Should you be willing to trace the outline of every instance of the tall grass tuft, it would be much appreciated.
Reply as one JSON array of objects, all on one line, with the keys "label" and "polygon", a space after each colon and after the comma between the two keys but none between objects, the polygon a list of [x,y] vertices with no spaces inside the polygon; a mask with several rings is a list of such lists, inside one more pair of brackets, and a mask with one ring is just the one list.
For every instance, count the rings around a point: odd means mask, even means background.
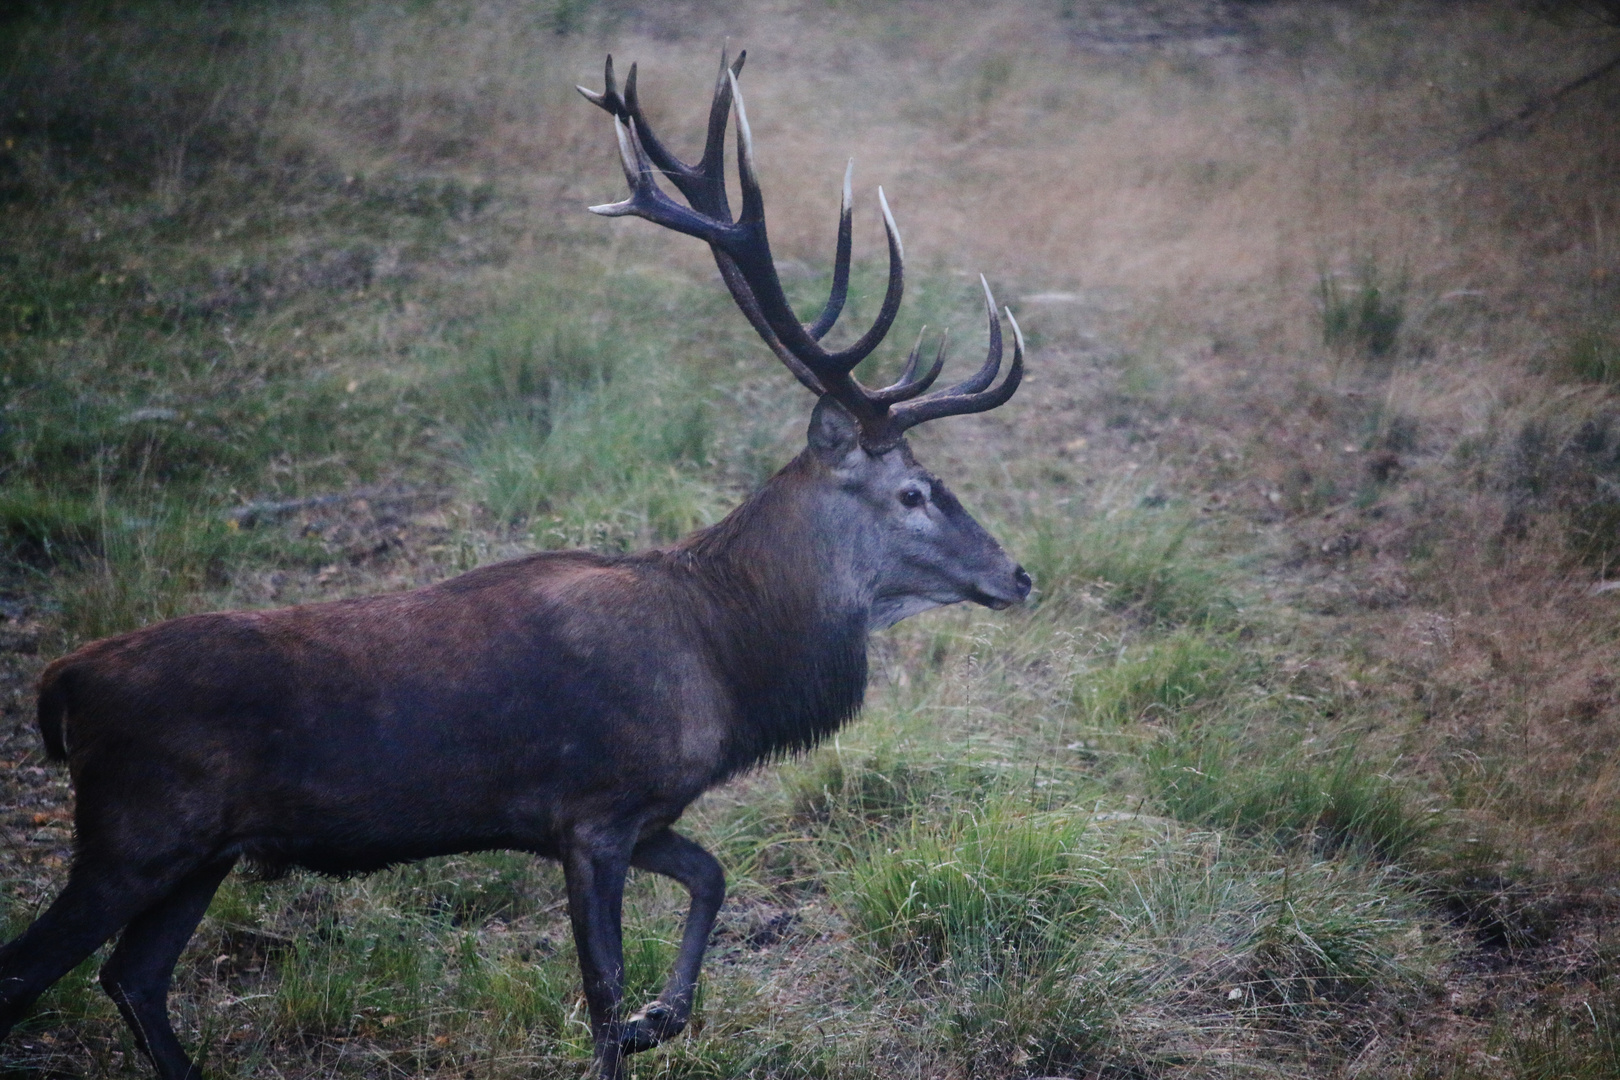
[{"label": "tall grass tuft", "polygon": [[1123,1000],[1129,1000],[1130,989],[1107,964],[1098,967],[1088,949],[1072,946],[1054,956],[1034,957],[989,949],[977,954],[969,950],[953,958],[942,973],[942,981],[953,988],[944,1024],[949,1047],[968,1075],[1062,1075],[1078,1072],[1087,1061],[1096,1059],[1115,1034],[1113,1021]]},{"label": "tall grass tuft", "polygon": [[1552,368],[1553,374],[1567,380],[1611,386],[1620,382],[1620,325],[1612,321],[1606,322],[1595,322],[1578,332],[1556,358]]},{"label": "tall grass tuft", "polygon": [[1066,936],[1095,916],[1111,868],[1087,843],[1087,819],[1070,814],[1037,813],[1011,799],[999,799],[941,822],[915,818],[908,830],[880,841],[851,873],[846,903],[853,922],[876,948],[897,962],[927,965],[970,956],[1000,966],[1018,956],[1037,957],[1061,953]]},{"label": "tall grass tuft", "polygon": [[[1620,1074],[1620,1014],[1608,979],[1602,979],[1584,999],[1518,1019],[1513,1026],[1500,1025],[1491,1040],[1492,1059],[1505,1063],[1510,1075],[1520,1080],[1606,1080]],[[1470,1061],[1449,1075],[1446,1080],[1482,1080],[1488,1074]]]},{"label": "tall grass tuft", "polygon": [[1155,742],[1146,756],[1148,787],[1166,812],[1180,820],[1285,842],[1304,841],[1327,853],[1346,848],[1396,862],[1412,853],[1434,830],[1434,818],[1352,746],[1314,755],[1301,746],[1244,739],[1235,733],[1191,725]]},{"label": "tall grass tuft", "polygon": [[1412,946],[1401,939],[1408,934],[1412,919],[1399,898],[1362,875],[1319,864],[1296,870],[1290,866],[1271,876],[1272,891],[1265,913],[1248,937],[1243,968],[1250,1006],[1273,1018],[1329,1014],[1334,1007],[1361,1001],[1373,994],[1399,993],[1420,979],[1420,969],[1406,953]]},{"label": "tall grass tuft", "polygon": [[1223,637],[1194,629],[1181,629],[1129,651],[1122,649],[1118,659],[1105,669],[1083,671],[1074,680],[1073,699],[1083,719],[1093,726],[1110,727],[1141,721],[1177,723],[1189,711],[1216,704],[1260,675],[1258,658],[1233,648]]},{"label": "tall grass tuft", "polygon": [[1050,511],[1034,514],[1016,543],[1022,560],[1034,578],[1043,602],[1062,601],[1088,592],[1099,596],[1109,607],[1139,613],[1151,620],[1168,624],[1210,623],[1230,620],[1237,611],[1215,561],[1197,551],[1193,521],[1168,508],[1115,508],[1085,513]]},{"label": "tall grass tuft", "polygon": [[949,804],[960,791],[983,791],[996,781],[992,773],[974,762],[944,757],[925,757],[910,749],[881,744],[864,751],[833,747],[796,766],[787,766],[781,778],[793,820],[819,824],[834,821],[868,824],[895,824],[928,807]]},{"label": "tall grass tuft", "polygon": [[228,582],[228,568],[263,542],[234,531],[222,517],[199,515],[194,508],[158,498],[130,504],[110,504],[104,492],[96,499],[92,524],[95,546],[81,553],[76,570],[66,574],[57,595],[60,606],[59,631],[68,643],[112,635],[164,619],[204,609],[210,594],[217,594]]},{"label": "tall grass tuft", "polygon": [[1404,297],[1407,287],[1404,276],[1389,284],[1373,261],[1365,261],[1359,267],[1352,283],[1347,286],[1335,275],[1325,270],[1319,274],[1317,290],[1323,342],[1330,348],[1345,353],[1353,353],[1369,359],[1381,359],[1396,351],[1405,317]]}]

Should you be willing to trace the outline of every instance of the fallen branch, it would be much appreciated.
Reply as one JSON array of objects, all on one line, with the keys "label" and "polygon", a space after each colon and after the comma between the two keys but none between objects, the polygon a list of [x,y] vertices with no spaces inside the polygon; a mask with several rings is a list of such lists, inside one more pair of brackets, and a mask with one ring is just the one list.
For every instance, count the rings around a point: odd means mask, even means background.
[{"label": "fallen branch", "polygon": [[1545,96],[1531,101],[1513,115],[1494,123],[1458,145],[1455,153],[1470,149],[1499,136],[1514,126],[1522,123],[1577,90],[1603,77],[1620,66],[1620,55],[1616,55],[1601,65]]},{"label": "fallen branch", "polygon": [[240,528],[249,528],[264,522],[273,521],[292,513],[313,508],[345,504],[362,500],[375,500],[395,502],[408,501],[417,497],[415,492],[396,492],[385,495],[380,488],[364,488],[349,492],[320,495],[280,501],[259,500],[226,512],[225,518]]}]

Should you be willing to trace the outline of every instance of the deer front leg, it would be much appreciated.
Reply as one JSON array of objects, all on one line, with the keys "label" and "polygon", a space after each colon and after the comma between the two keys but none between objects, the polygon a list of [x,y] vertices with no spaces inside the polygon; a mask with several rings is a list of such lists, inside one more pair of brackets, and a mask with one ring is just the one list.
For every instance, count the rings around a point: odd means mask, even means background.
[{"label": "deer front leg", "polygon": [[689,891],[691,901],[678,957],[660,997],[625,1022],[621,1035],[621,1049],[627,1054],[649,1049],[680,1033],[689,1020],[703,956],[725,893],[724,871],[712,855],[697,844],[667,828],[636,845],[630,865],[676,879]]},{"label": "deer front leg", "polygon": [[617,838],[577,840],[566,850],[563,860],[572,929],[590,1015],[597,1074],[600,1080],[622,1080],[622,1026],[618,1018],[623,982],[622,935],[622,899],[633,836],[625,843],[614,843]]}]

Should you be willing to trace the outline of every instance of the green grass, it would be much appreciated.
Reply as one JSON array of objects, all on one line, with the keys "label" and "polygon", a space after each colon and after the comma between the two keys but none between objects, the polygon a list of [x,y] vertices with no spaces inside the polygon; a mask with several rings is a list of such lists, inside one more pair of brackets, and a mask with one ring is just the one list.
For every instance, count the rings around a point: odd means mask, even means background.
[{"label": "green grass", "polygon": [[1375,360],[1389,356],[1396,350],[1405,318],[1405,295],[1408,287],[1404,275],[1391,283],[1372,260],[1360,264],[1348,286],[1338,276],[1324,270],[1319,274],[1317,290],[1323,342],[1332,349]]},{"label": "green grass", "polygon": [[540,546],[627,549],[670,541],[719,518],[727,506],[720,493],[702,474],[709,438],[706,404],[699,391],[681,377],[644,372],[628,373],[608,386],[567,396],[551,408],[545,424],[523,419],[504,420],[472,434],[469,469],[480,500],[496,519],[525,524]]},{"label": "green grass", "polygon": [[[1498,1033],[1492,1048],[1517,1080],[1594,1080],[1615,1075],[1620,1068],[1620,1021],[1610,992],[1549,1015],[1532,1016],[1528,1021]],[[1480,1073],[1464,1065],[1453,1074],[1457,1080],[1471,1080]]]},{"label": "green grass", "polygon": [[850,876],[846,901],[854,926],[865,934],[873,946],[902,963],[935,964],[972,957],[976,963],[1001,964],[1001,959],[1062,948],[1062,942],[1092,917],[1110,868],[1087,843],[1087,819],[1073,815],[1033,814],[1013,801],[994,801],[978,807],[956,806],[946,820],[915,819],[907,828],[877,837]]},{"label": "green grass", "polygon": [[1256,745],[1256,740],[1224,733],[1196,732],[1172,735],[1155,743],[1145,759],[1149,787],[1159,804],[1180,820],[1232,830],[1240,835],[1267,836],[1285,841],[1304,840],[1326,851],[1346,846],[1396,861],[1413,852],[1434,830],[1432,816],[1413,804],[1411,798],[1352,745],[1314,753],[1302,745]]},{"label": "green grass", "polygon": [[1168,624],[1200,624],[1230,621],[1238,611],[1219,561],[1201,552],[1196,523],[1174,508],[1109,507],[1106,503],[1091,512],[1041,512],[1023,525],[1016,537],[1021,559],[1037,583],[1040,602],[1069,600],[1088,593],[1115,609],[1137,613],[1148,620]]},{"label": "green grass", "polygon": [[1187,715],[1240,693],[1261,678],[1260,658],[1235,646],[1229,638],[1210,630],[1186,629],[1149,639],[1136,647],[1122,645],[1113,663],[1098,669],[1083,669],[1074,679],[1073,696],[1077,711],[1085,724],[1107,728],[1137,722],[1180,724]]},{"label": "green grass", "polygon": [[1612,385],[1620,381],[1620,331],[1611,323],[1594,320],[1594,324],[1587,328],[1566,345],[1552,365],[1554,375],[1568,380],[1603,385]]}]

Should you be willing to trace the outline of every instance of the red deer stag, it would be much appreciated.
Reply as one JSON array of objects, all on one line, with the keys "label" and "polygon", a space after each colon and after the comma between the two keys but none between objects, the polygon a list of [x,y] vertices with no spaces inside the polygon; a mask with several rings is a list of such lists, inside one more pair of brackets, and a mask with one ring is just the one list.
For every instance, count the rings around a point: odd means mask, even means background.
[{"label": "red deer stag", "polygon": [[[48,756],[67,763],[76,792],[76,854],[65,888],[43,915],[0,952],[0,1035],[10,1029],[42,992],[115,934],[121,935],[99,978],[164,1080],[198,1077],[169,1023],[166,1001],[174,964],[223,878],[242,859],[272,873],[293,866],[342,875],[433,856],[490,849],[522,850],[561,861],[600,1077],[621,1078],[623,1057],[666,1041],[687,1024],[703,953],[725,893],[716,859],[671,828],[697,795],[757,763],[812,746],[854,716],[863,701],[868,633],[929,608],[968,600],[1002,609],[1027,597],[1031,579],[909,451],[903,432],[928,419],[995,408],[1013,395],[1022,374],[1022,338],[1000,386],[1001,322],[989,295],[990,352],[978,372],[946,391],[923,397],[943,365],[943,349],[921,376],[915,348],[895,385],[868,390],[850,372],[885,337],[902,299],[902,243],[885,204],[891,276],[876,324],[849,348],[832,352],[817,344],[839,315],[847,289],[851,236],[847,172],[831,299],[813,324],[801,325],[785,299],[770,253],[747,121],[736,83],[742,56],[720,69],[702,162],[686,166],[651,133],[637,104],[634,68],[620,97],[609,59],[605,92],[585,96],[613,114],[631,197],[595,213],[639,216],[708,241],[737,305],[796,377],[818,395],[805,450],[720,523],[668,547],[626,556],[551,551],[492,565],[416,591],[269,611],[224,612],[179,618],[85,646],[48,666],[39,685],[38,720]],[[671,876],[690,891],[691,904],[674,969],[657,1000],[629,1017],[622,1014],[621,898],[629,867]],[[735,105],[742,212],[732,221],[724,185],[723,140]],[[658,187],[660,172],[687,197],[683,207]]]}]

